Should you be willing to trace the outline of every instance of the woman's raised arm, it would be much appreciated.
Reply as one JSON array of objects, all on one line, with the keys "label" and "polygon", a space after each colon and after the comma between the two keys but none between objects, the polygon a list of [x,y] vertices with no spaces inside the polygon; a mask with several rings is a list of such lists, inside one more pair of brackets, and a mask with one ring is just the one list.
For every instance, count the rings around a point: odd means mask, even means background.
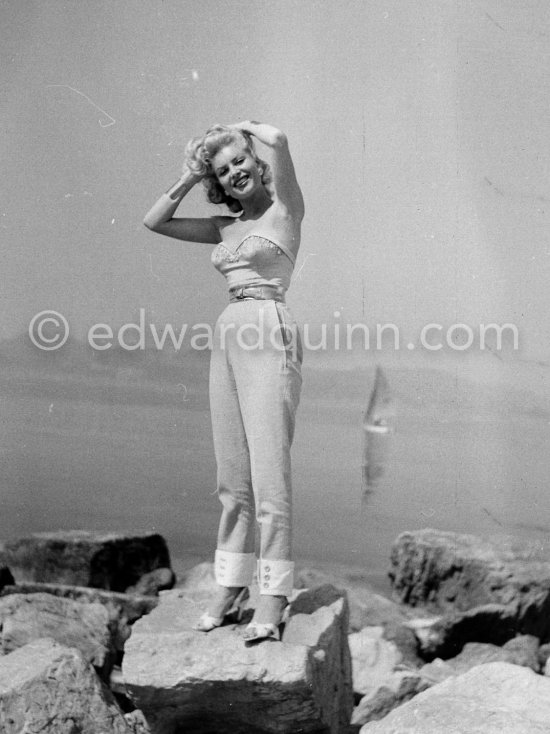
[{"label": "woman's raised arm", "polygon": [[290,152],[286,135],[280,130],[274,126],[253,121],[244,121],[231,126],[257,138],[262,143],[272,149],[273,154],[271,163],[272,183],[276,197],[292,216],[302,219],[304,214],[304,203],[302,193],[296,177],[294,166]]},{"label": "woman's raised arm", "polygon": [[143,222],[148,229],[160,234],[187,241],[214,244],[220,242],[220,234],[213,218],[174,218],[173,215],[182,200],[185,196],[201,178],[190,171],[186,168],[179,180],[165,193],[158,199],[145,216]]}]

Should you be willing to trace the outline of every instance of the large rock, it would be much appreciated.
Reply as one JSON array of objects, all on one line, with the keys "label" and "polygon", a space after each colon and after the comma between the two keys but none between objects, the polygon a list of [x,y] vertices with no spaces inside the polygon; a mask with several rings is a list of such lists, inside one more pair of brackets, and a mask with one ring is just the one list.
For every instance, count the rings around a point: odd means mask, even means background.
[{"label": "large rock", "polygon": [[100,603],[108,609],[115,609],[126,617],[131,623],[150,611],[158,605],[158,598],[154,596],[145,596],[88,587],[49,583],[37,583],[20,583],[16,585],[6,586],[0,593],[0,597],[15,594],[45,593],[75,600],[84,603]]},{"label": "large rock", "polygon": [[378,684],[390,676],[403,661],[403,657],[393,642],[384,639],[384,629],[380,627],[367,627],[359,632],[350,634],[348,639],[352,663],[352,669],[353,689],[355,694],[364,695],[371,692]]},{"label": "large rock", "polygon": [[246,613],[241,625],[229,624],[205,634],[193,631],[191,626],[208,603],[208,595],[177,590],[162,593],[159,607],[136,623],[126,647],[122,671],[128,694],[136,706],[143,711],[154,734],[172,734],[177,731],[230,733],[305,732],[323,731],[335,734],[345,729],[350,720],[352,708],[351,669],[347,638],[348,612],[346,597],[331,586],[324,586],[314,590],[299,592],[294,600],[281,642],[270,640],[248,648],[244,644],[241,633],[252,612]]},{"label": "large rock", "polygon": [[390,713],[382,720],[365,724],[359,734],[547,734],[550,729],[550,681],[528,669],[507,663],[491,663],[476,667],[460,676],[446,680],[419,694]]},{"label": "large rock", "polygon": [[75,647],[81,652],[85,659],[107,675],[115,660],[115,647],[110,633],[108,611],[100,604],[85,604],[43,593],[35,594],[15,594],[0,598],[0,613],[1,647],[2,654],[7,654],[35,640],[42,638],[51,638],[68,647]]},{"label": "large rock", "polygon": [[102,588],[121,592],[138,583],[142,576],[158,568],[170,568],[169,552],[165,541],[160,535],[152,533],[102,533],[90,531],[77,530],[41,533],[4,543],[0,547],[0,564],[8,565],[17,583],[24,582],[45,582]]},{"label": "large rock", "polygon": [[351,572],[344,569],[336,571],[324,571],[312,568],[301,568],[297,574],[297,588],[308,588],[328,583],[342,590],[347,594],[350,612],[349,632],[357,632],[367,627],[383,627],[385,639],[394,643],[400,651],[406,663],[412,667],[420,666],[424,661],[417,656],[417,639],[408,624],[414,613],[408,608],[399,604],[376,591],[368,581],[368,576],[356,570]]},{"label": "large rock", "polygon": [[501,647],[485,643],[467,643],[459,654],[455,657],[444,661],[439,658],[421,668],[420,673],[423,678],[433,683],[440,682],[446,678],[459,675],[477,666],[493,662],[506,662],[531,668],[536,672],[540,671],[537,656],[538,640],[530,635],[513,640]]},{"label": "large rock", "polygon": [[[424,660],[432,660],[436,658],[448,659],[456,656],[469,642],[483,642],[498,646],[519,644],[525,647],[525,640],[530,639],[537,642],[526,645],[530,649],[534,643],[538,649],[539,639],[531,635],[520,635],[516,638],[517,619],[513,609],[494,604],[480,606],[466,612],[448,613],[436,616],[413,619],[408,622],[409,627],[413,630],[418,642],[418,651]],[[538,660],[538,669],[542,668],[545,660]],[[529,665],[536,670],[537,666]],[[537,648],[537,658],[539,653]]]},{"label": "large rock", "polygon": [[78,650],[63,647],[51,640],[38,640],[0,658],[0,731],[4,734],[21,734],[25,732],[39,732],[45,734],[127,734],[132,732],[112,695],[99,679],[92,668],[84,659]]},{"label": "large rock", "polygon": [[122,652],[126,640],[130,633],[130,625],[142,616],[150,612],[158,603],[158,596],[141,596],[85,587],[40,583],[24,583],[6,587],[0,593],[0,598],[15,594],[47,594],[66,599],[70,599],[82,604],[101,604],[107,611],[111,635],[115,649]]},{"label": "large rock", "polygon": [[[506,620],[506,635],[511,636],[518,634],[532,634],[544,640],[550,639],[550,560],[537,543],[514,538],[499,538],[488,541],[469,535],[426,529],[401,534],[394,543],[391,554],[391,577],[395,596],[399,601],[413,606],[422,605],[433,611],[455,613],[482,607],[494,611],[488,626],[494,625],[495,614]],[[488,641],[486,637],[478,640]]]},{"label": "large rock", "polygon": [[370,692],[363,696],[353,712],[351,723],[355,726],[384,718],[389,712],[428,688],[432,684],[418,672],[413,670],[395,671],[375,685]]},{"label": "large rock", "polygon": [[501,645],[512,638],[518,631],[518,623],[517,608],[513,605],[509,607],[499,604],[486,604],[461,612],[446,612],[442,615],[418,618],[407,623],[417,636],[419,653],[426,660],[430,660],[436,657],[446,658],[455,656],[463,648],[466,643],[477,641]]},{"label": "large rock", "polygon": [[168,590],[174,587],[176,579],[174,573],[171,568],[158,568],[143,575],[135,585],[128,587],[124,592],[128,594],[144,596],[158,596],[159,592],[163,590]]},{"label": "large rock", "polygon": [[417,672],[408,668],[404,661],[403,656],[394,642],[384,639],[384,627],[366,627],[359,632],[350,634],[348,638],[352,662],[354,694],[363,696],[354,711],[351,724],[358,725],[381,718],[394,708],[428,687],[430,683]]},{"label": "large rock", "polygon": [[[303,566],[296,571],[296,589],[307,589],[329,584],[347,594],[349,609],[349,632],[357,632],[366,627],[382,626],[384,630],[384,638],[397,646],[407,664],[419,667],[425,662],[417,656],[417,639],[408,624],[415,612],[377,592],[368,581],[368,576],[359,570],[352,571],[337,567],[337,570],[322,570]],[[212,563],[203,562],[179,575],[177,587],[193,593],[200,592],[214,592],[216,585]]]}]

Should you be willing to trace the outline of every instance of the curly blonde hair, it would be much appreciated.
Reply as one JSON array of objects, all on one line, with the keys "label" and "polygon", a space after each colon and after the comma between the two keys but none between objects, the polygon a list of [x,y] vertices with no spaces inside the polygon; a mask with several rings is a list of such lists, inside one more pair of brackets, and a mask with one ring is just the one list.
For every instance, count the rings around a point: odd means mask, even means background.
[{"label": "curly blonde hair", "polygon": [[199,176],[203,176],[202,180],[206,190],[207,200],[214,204],[225,204],[231,212],[236,213],[242,211],[242,205],[238,200],[228,195],[220,184],[214,171],[211,162],[215,155],[223,147],[234,142],[243,144],[256,161],[260,170],[262,183],[267,186],[270,181],[269,165],[259,158],[256,152],[252,138],[249,133],[222,125],[216,124],[209,128],[203,136],[194,138],[189,141],[185,150],[185,162],[190,171]]}]

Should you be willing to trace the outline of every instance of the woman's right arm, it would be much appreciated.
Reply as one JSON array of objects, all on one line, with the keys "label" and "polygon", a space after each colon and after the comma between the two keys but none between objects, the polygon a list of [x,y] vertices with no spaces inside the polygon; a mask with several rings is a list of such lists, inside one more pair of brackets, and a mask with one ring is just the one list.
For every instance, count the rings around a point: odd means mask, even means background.
[{"label": "woman's right arm", "polygon": [[186,169],[179,180],[164,194],[158,199],[145,216],[143,222],[147,228],[157,233],[186,241],[213,244],[220,242],[220,235],[219,230],[213,218],[174,218],[173,215],[183,198],[193,187],[201,179]]}]

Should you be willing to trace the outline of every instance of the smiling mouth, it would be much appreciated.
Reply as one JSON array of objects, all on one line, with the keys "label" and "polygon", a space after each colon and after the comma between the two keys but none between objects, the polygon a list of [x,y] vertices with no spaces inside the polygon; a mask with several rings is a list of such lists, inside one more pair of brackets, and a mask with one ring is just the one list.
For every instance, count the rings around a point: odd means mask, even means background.
[{"label": "smiling mouth", "polygon": [[240,189],[244,188],[249,179],[249,176],[245,174],[246,175],[239,176],[238,178],[234,180],[233,185],[232,183],[233,188]]}]

